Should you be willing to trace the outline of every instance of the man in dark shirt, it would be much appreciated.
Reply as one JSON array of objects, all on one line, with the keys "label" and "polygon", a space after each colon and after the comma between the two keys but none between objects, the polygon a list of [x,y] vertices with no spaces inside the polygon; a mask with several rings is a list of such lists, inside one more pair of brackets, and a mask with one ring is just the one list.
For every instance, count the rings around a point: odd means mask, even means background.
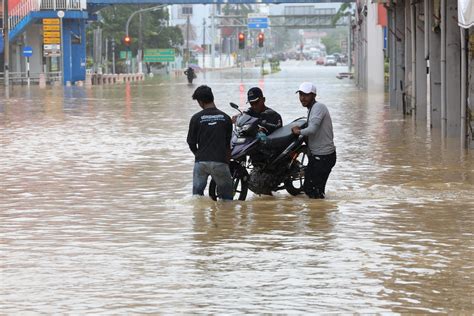
[{"label": "man in dark shirt", "polygon": [[230,143],[232,132],[232,122],[230,117],[225,113],[217,109],[214,103],[214,97],[210,87],[202,85],[194,91],[192,98],[197,101],[202,110],[194,115],[190,121],[187,140],[190,149],[195,156],[195,161],[193,173],[193,195],[204,195],[204,191],[209,175],[216,183],[219,197],[224,200],[233,200],[233,183],[228,164],[230,157]]},{"label": "man in dark shirt", "polygon": [[[259,125],[261,126],[261,131],[268,135],[277,129],[282,126],[282,119],[279,113],[278,113],[265,105],[265,98],[261,89],[257,87],[252,87],[254,88],[249,89],[247,95],[248,102],[251,107],[244,112],[249,115],[260,119]],[[233,117],[234,123],[237,117]]]}]

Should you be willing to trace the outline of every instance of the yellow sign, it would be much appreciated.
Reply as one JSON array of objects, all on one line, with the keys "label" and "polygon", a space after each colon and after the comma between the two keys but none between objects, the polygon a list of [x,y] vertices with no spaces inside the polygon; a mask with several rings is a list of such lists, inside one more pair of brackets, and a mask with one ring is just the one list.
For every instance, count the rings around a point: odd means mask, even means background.
[{"label": "yellow sign", "polygon": [[46,37],[43,39],[43,43],[46,44],[59,44],[61,43],[61,39],[58,37],[54,37],[48,38]]},{"label": "yellow sign", "polygon": [[43,19],[43,25],[59,25],[60,23],[60,19],[58,18],[50,18],[48,19]]},{"label": "yellow sign", "polygon": [[60,31],[60,25],[43,25],[43,31]]},{"label": "yellow sign", "polygon": [[60,32],[52,31],[45,31],[43,35],[44,35],[44,38],[55,38],[55,37],[59,38],[60,36]]}]

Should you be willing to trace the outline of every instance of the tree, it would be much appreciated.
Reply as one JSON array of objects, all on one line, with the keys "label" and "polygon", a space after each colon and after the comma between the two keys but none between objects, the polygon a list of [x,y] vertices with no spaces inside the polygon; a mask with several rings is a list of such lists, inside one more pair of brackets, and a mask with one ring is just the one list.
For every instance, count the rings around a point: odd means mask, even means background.
[{"label": "tree", "polygon": [[[170,27],[166,26],[169,16],[167,10],[165,8],[154,11],[150,11],[142,13],[142,24],[141,28],[143,37],[142,44],[142,49],[153,48],[164,48],[175,47],[183,44],[183,36],[179,27]],[[122,41],[125,35],[125,29],[127,21],[131,14],[146,7],[135,5],[117,5],[115,6],[109,6],[102,9],[98,12],[98,17],[97,21],[91,24],[87,31],[88,35],[88,43],[92,43],[92,30],[98,28],[102,28],[102,38],[114,39],[116,44],[116,53],[127,48]],[[140,42],[138,41],[139,35],[140,21],[138,13],[130,22],[129,27],[129,34],[132,39],[130,46],[131,51],[136,51]]]}]

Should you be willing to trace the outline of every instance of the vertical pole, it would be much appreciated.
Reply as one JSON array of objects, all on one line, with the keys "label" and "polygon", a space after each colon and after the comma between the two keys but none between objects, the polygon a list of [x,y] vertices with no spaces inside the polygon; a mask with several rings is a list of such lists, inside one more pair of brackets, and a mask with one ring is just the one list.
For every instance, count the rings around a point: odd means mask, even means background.
[{"label": "vertical pole", "polygon": [[108,37],[106,37],[105,42],[105,73],[109,74],[108,61],[108,41],[109,41]]},{"label": "vertical pole", "polygon": [[186,36],[186,54],[185,58],[186,66],[189,62],[189,39],[190,23],[190,19],[188,14],[187,19]]},{"label": "vertical pole", "polygon": [[445,0],[441,0],[441,6],[440,10],[441,20],[441,55],[440,59],[441,65],[441,133],[442,138],[446,137],[447,133],[447,117],[446,113],[447,109],[446,98],[446,4]]},{"label": "vertical pole", "polygon": [[112,73],[115,74],[115,40],[113,36],[112,38],[112,44],[111,42],[112,50]]},{"label": "vertical pole", "polygon": [[8,0],[3,0],[3,21],[4,43],[4,83],[5,87],[9,87],[9,15]]},{"label": "vertical pole", "polygon": [[142,22],[142,14],[140,11],[139,16],[139,35],[138,50],[137,54],[138,68],[138,73],[143,73],[143,64],[142,60],[143,52],[143,41]]},{"label": "vertical pole", "polygon": [[466,100],[467,91],[466,87],[467,83],[467,62],[466,53],[467,55],[466,46],[466,42],[465,29],[461,27],[460,29],[461,45],[461,103],[460,101],[461,111],[460,133],[461,141],[461,148],[467,148],[467,133],[466,114],[467,110],[466,109],[467,105]]},{"label": "vertical pole", "polygon": [[410,114],[416,114],[417,101],[416,96],[416,92],[417,86],[416,77],[416,32],[417,28],[416,23],[416,1],[412,0],[410,8],[410,13],[411,35],[411,60],[412,68],[411,66],[412,76],[412,100],[411,105]]},{"label": "vertical pole", "polygon": [[27,79],[27,85],[30,86],[30,68],[29,57],[26,57],[26,63]]},{"label": "vertical pole", "polygon": [[206,44],[205,37],[206,34],[205,30],[206,32],[205,26],[206,28],[206,22],[204,17],[203,19],[203,46],[202,44],[203,52],[202,58],[203,64],[203,70],[205,67],[205,53],[206,49],[205,42]]},{"label": "vertical pole", "polygon": [[351,36],[352,31],[351,18],[351,14],[349,14],[348,19],[348,43],[347,47],[348,65],[348,72],[350,73],[352,70],[352,62],[351,49],[352,45]]},{"label": "vertical pole", "polygon": [[211,67],[214,68],[215,68],[215,4],[212,4],[211,24]]},{"label": "vertical pole", "polygon": [[[61,72],[61,79],[63,83],[63,85],[65,84],[65,80],[64,63],[64,46],[63,41],[64,43],[63,32],[63,19],[64,18],[60,17],[60,41],[61,55],[60,59],[61,65],[60,64]],[[62,12],[61,10],[60,12]],[[62,15],[61,13],[60,15]]]}]

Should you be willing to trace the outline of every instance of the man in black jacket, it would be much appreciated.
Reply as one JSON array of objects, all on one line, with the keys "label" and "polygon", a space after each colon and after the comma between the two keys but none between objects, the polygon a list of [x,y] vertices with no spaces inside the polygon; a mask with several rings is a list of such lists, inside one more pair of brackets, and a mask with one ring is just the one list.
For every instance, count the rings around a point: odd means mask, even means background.
[{"label": "man in black jacket", "polygon": [[[244,112],[249,115],[260,119],[259,125],[261,126],[261,131],[268,135],[277,129],[282,126],[282,119],[279,113],[270,108],[265,105],[265,98],[261,89],[257,87],[252,87],[254,88],[249,89],[247,95],[248,102],[251,107]],[[237,116],[233,116],[233,122],[235,122]]]},{"label": "man in black jacket", "polygon": [[210,87],[203,85],[194,90],[192,98],[197,101],[202,110],[194,115],[190,121],[187,140],[190,150],[195,154],[195,161],[193,173],[193,195],[203,195],[209,175],[216,183],[219,197],[224,200],[233,200],[233,183],[228,164],[230,157],[230,143],[232,132],[232,122],[230,117],[225,113],[216,108],[212,91]]}]

